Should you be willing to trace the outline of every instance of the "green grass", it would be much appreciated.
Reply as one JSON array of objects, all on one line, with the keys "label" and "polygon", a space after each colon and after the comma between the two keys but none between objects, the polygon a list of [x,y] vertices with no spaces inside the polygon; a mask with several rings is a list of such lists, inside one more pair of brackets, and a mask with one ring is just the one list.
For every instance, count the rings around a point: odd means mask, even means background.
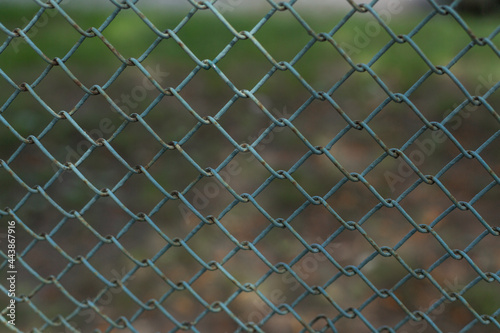
[{"label": "green grass", "polygon": [[[290,61],[311,38],[300,24],[287,13],[277,13],[254,35],[277,61]],[[437,65],[445,65],[450,60],[450,50],[459,51],[470,41],[467,35],[451,17],[441,17],[437,16],[418,33],[414,39],[428,58]],[[179,32],[179,36],[199,59],[213,59],[227,44],[233,37],[226,27],[209,12],[203,11],[195,14]],[[157,36],[131,11],[122,11],[102,34],[126,57],[140,57],[152,43]],[[40,23],[36,24],[28,34],[36,45],[50,58],[63,56],[71,49],[80,36],[61,15],[56,14],[52,11],[47,11]],[[366,34],[369,28],[367,16],[356,14],[335,35],[336,40],[348,50],[353,50],[352,57],[355,62],[368,62],[389,40],[389,35],[381,29],[375,36]],[[76,66],[86,66],[91,64],[95,68],[104,68],[116,63],[116,59],[109,51],[103,59],[105,45],[95,37],[95,41],[86,40],[69,61]],[[0,56],[2,68],[23,68],[27,70],[40,65],[40,56],[24,43],[13,42],[14,47],[7,48]],[[395,67],[412,71],[422,64],[414,57],[402,56],[406,50],[389,52],[376,62],[378,69],[383,72],[391,70]],[[306,55],[307,61],[297,63],[307,77],[309,72],[319,76],[323,67],[328,65],[329,60],[341,60],[331,51],[327,56],[321,47],[314,47]],[[10,29],[23,26],[35,13],[35,9],[3,5],[0,15],[0,22]],[[153,52],[151,56],[155,61],[171,62],[179,65],[194,66],[192,60],[172,41],[168,41],[165,49],[160,46],[161,52]],[[242,63],[265,59],[250,41],[238,42],[227,56],[234,62]],[[83,30],[100,26],[110,11],[78,12],[73,9],[67,11]],[[476,71],[490,71],[499,75],[498,66],[491,68],[490,64],[495,55],[485,46],[486,52],[479,52],[458,67],[468,68],[474,60]],[[465,21],[473,28],[473,32],[479,37],[487,37],[497,26],[497,21],[493,18],[465,17]],[[154,11],[148,14],[148,18],[161,30],[174,28],[184,17],[184,13],[169,13],[164,17]],[[396,34],[407,34],[424,16],[423,14],[393,18],[389,24]],[[329,31],[340,18],[334,20],[321,16],[314,18],[305,13],[304,17],[318,32]],[[250,29],[259,21],[260,17],[244,16],[229,16],[228,20],[238,31]],[[361,45],[355,43],[361,33],[369,38]],[[12,52],[17,48],[20,52]]]}]

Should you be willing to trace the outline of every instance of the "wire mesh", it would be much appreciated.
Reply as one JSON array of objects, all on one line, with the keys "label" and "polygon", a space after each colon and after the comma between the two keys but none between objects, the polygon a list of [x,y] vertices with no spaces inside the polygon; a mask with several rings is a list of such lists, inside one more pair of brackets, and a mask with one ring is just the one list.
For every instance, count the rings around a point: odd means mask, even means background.
[{"label": "wire mesh", "polygon": [[[319,20],[309,14],[306,1],[261,1],[262,15],[250,14],[243,1],[188,1],[151,9],[134,0],[109,0],[87,18],[67,0],[32,1],[33,16],[18,18],[14,27],[8,25],[6,3],[0,29],[4,41],[0,48],[1,104],[0,157],[2,248],[2,327],[15,332],[399,332],[497,332],[500,328],[498,184],[500,119],[498,112],[499,65],[498,26],[479,34],[459,11],[460,0],[444,4],[431,0],[420,2],[425,11],[408,14],[401,1],[374,1],[362,4],[349,0]],[[436,45],[429,45],[429,34],[446,35],[432,24],[446,20],[451,32]],[[398,16],[410,21],[408,32],[397,31],[393,24]],[[15,257],[9,253],[10,230],[15,230]],[[478,61],[477,52],[486,53],[487,62]],[[15,269],[14,295],[9,279]],[[11,299],[16,313],[9,318]],[[448,44],[449,35],[462,39]],[[199,30],[190,30],[198,19]],[[285,30],[294,24],[294,33]]]}]

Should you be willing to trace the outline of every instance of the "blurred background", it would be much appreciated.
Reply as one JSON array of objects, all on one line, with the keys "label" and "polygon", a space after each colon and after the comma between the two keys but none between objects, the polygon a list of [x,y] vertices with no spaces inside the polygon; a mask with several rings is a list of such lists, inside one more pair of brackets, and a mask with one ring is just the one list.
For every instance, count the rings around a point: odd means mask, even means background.
[{"label": "blurred background", "polygon": [[[199,332],[234,332],[239,324],[225,312],[211,313],[189,290],[175,291],[150,267],[140,268],[114,244],[104,244],[77,218],[65,218],[61,211],[78,211],[97,234],[114,236],[135,260],[152,259],[160,271],[174,284],[189,282],[193,291],[208,304],[229,300],[228,308],[242,323],[261,321],[264,332],[298,332],[305,327],[292,314],[268,316],[272,309],[255,293],[242,292],[221,270],[206,271],[192,253],[205,262],[218,261],[240,284],[260,282],[258,289],[273,305],[292,304],[297,314],[316,331],[326,326],[319,314],[334,319],[340,314],[322,295],[310,295],[291,273],[266,275],[270,269],[253,251],[237,251],[221,225],[240,242],[257,240],[255,247],[271,264],[290,263],[297,277],[309,286],[320,285],[342,309],[364,305],[360,313],[375,327],[398,325],[407,315],[392,298],[368,300],[375,293],[359,275],[334,278],[340,271],[322,254],[307,253],[302,241],[321,244],[341,266],[362,264],[361,272],[377,289],[392,288],[409,274],[395,258],[378,255],[365,264],[375,249],[360,232],[341,229],[342,224],[322,205],[306,205],[307,199],[291,181],[275,179],[261,189],[271,174],[251,153],[237,153],[229,164],[222,164],[236,149],[215,126],[202,126],[191,135],[198,121],[175,96],[162,96],[136,66],[125,66],[100,38],[84,38],[55,8],[40,14],[36,1],[1,1],[0,5],[0,70],[0,114],[0,157],[27,186],[47,185],[46,193],[61,209],[41,194],[30,194],[6,168],[0,168],[0,209],[13,208],[18,219],[36,234],[46,233],[69,257],[86,256],[91,266],[110,281],[118,278],[137,299],[120,288],[109,288],[84,264],[74,265],[47,241],[37,241],[18,223],[17,246],[25,264],[18,263],[17,294],[30,295],[31,302],[50,320],[62,315],[79,332],[104,331],[111,325],[93,309],[79,309],[55,284],[42,284],[28,267],[42,277],[59,276],[59,283],[78,301],[93,299],[100,312],[115,321],[124,315],[139,332],[171,331],[176,325],[159,310],[141,312],[137,302],[157,299],[178,322],[195,322]],[[411,102],[427,120],[440,122],[467,100],[460,86],[474,96],[485,96],[490,107],[466,105],[447,119],[445,127],[465,150],[480,151],[480,156],[497,175],[500,169],[498,112],[500,108],[498,38],[499,1],[462,1],[456,10],[469,33],[450,15],[434,15],[411,39],[434,66],[449,66],[459,85],[448,75],[433,74],[412,89],[430,68],[408,43],[391,45],[379,58],[378,54],[392,39],[370,13],[355,13],[332,36],[355,64],[367,63],[392,93],[409,93]],[[311,94],[290,70],[270,73],[273,66],[250,40],[240,40],[224,52],[235,36],[210,9],[187,14],[194,8],[188,1],[143,1],[135,5],[161,32],[170,28],[198,59],[218,59],[217,66],[238,90],[258,88],[253,94],[274,117],[288,119],[313,146],[327,147],[347,172],[363,172],[385,152],[367,130],[346,130],[348,123],[328,101],[310,100]],[[312,38],[298,19],[287,10],[274,13],[253,35],[275,60],[289,62],[304,81],[316,91],[333,91],[331,97],[352,120],[365,121],[387,147],[400,149],[425,125],[406,103],[385,102],[388,95],[370,74],[356,72],[345,78],[351,67],[329,42],[314,43],[304,54],[300,53]],[[239,97],[214,70],[196,70],[196,63],[173,38],[161,40],[132,9],[120,11],[102,33],[109,45],[125,59],[136,58],[162,87],[180,87],[179,94],[198,115],[217,117],[220,125],[237,143],[253,143],[273,123],[254,101]],[[377,245],[393,247],[415,229],[396,208],[375,208],[381,201],[360,182],[343,182],[344,176],[324,154],[309,156],[291,173],[297,184],[311,196],[322,196],[343,220],[357,222]],[[399,204],[417,224],[430,224],[451,249],[464,250],[487,229],[472,212],[449,208],[454,205],[438,186],[421,184],[408,193],[404,192],[420,178],[399,158],[386,157],[364,176],[383,198],[401,199]],[[477,159],[460,159],[451,168],[448,164],[461,153],[453,141],[426,131],[404,150],[425,176],[440,174],[440,181],[458,201],[472,202],[477,214],[492,227],[500,227],[498,216],[499,186]],[[182,148],[202,169],[217,167],[235,193],[257,193],[255,200],[273,218],[287,219],[300,238],[289,230],[275,227],[252,203],[235,203],[232,194],[212,177],[199,177],[200,171],[177,150],[165,150],[149,131],[138,122],[128,124],[103,95],[89,95],[59,66],[49,66],[46,59],[60,58],[84,88],[99,85],[126,115],[139,114],[164,142],[181,142]],[[276,127],[254,147],[273,170],[291,170],[310,150],[292,130]],[[407,35],[434,10],[428,1],[391,1],[376,2],[373,8],[396,35]],[[332,31],[353,8],[347,1],[299,1],[292,7],[316,33]],[[218,217],[220,224],[205,224],[178,200],[170,200],[143,174],[133,174],[105,147],[94,148],[69,121],[55,121],[51,112],[66,111],[92,139],[104,138],[129,166],[142,165],[166,192],[179,191],[201,215]],[[220,0],[214,5],[236,31],[250,31],[273,9],[267,1]],[[396,251],[411,269],[427,269],[448,252],[431,234],[414,233]],[[117,7],[110,1],[62,1],[60,6],[83,31],[103,25]],[[407,278],[394,293],[410,311],[425,311],[443,295],[428,279]],[[461,291],[479,275],[466,260],[446,259],[431,272],[434,279],[446,292]],[[443,332],[459,331],[475,317],[460,301],[442,303],[427,315]],[[462,295],[479,314],[491,315],[500,308],[499,284],[480,281]],[[481,271],[496,273],[500,266],[498,239],[489,234],[467,252]],[[65,172],[53,179],[59,169],[36,144],[23,145],[14,132],[25,138],[33,134],[59,163],[78,163],[78,170],[98,189],[111,188],[117,199],[97,196],[74,172]],[[20,331],[71,332],[63,327],[44,327],[46,321],[26,303],[18,304],[17,327]],[[340,318],[335,324],[339,332],[370,332],[359,316],[354,319]],[[406,322],[398,332],[434,332],[426,322]],[[6,31],[32,26],[25,31],[30,43],[18,37],[9,42]],[[158,231],[171,238],[184,239],[187,247],[169,247]],[[472,36],[490,38],[492,45],[468,47]],[[153,224],[133,220],[129,214],[148,213]],[[33,89],[33,93],[17,91],[8,80],[18,85],[26,81]],[[494,325],[474,326],[482,332],[498,332]],[[1,293],[0,304],[7,304],[7,296]]]}]

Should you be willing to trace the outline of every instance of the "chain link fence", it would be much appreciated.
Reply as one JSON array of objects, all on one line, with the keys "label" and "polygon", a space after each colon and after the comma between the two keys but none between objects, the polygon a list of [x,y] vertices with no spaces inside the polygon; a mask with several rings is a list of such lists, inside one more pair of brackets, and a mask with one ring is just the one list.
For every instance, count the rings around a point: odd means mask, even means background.
[{"label": "chain link fence", "polygon": [[473,17],[460,10],[459,1],[337,1],[325,7],[298,0],[247,2],[241,0],[187,1],[164,4],[133,0],[111,0],[92,3],[93,8],[67,0],[32,0],[21,7],[0,3],[0,140],[1,331],[36,332],[500,332],[499,186],[500,86],[499,18]]}]

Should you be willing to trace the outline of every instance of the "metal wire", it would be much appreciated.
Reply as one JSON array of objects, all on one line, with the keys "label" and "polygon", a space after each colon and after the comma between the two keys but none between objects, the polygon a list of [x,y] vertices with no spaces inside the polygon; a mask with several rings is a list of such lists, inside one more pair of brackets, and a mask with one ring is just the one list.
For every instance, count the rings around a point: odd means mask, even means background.
[{"label": "metal wire", "polygon": [[[264,332],[269,323],[281,316],[297,323],[302,332],[339,332],[341,326],[356,322],[370,332],[405,332],[411,323],[423,323],[437,332],[443,331],[432,312],[450,303],[472,315],[472,320],[461,327],[461,332],[477,332],[487,328],[500,329],[500,307],[489,313],[483,313],[468,301],[467,292],[482,284],[491,294],[499,291],[500,271],[483,271],[476,255],[469,254],[487,238],[494,237],[493,247],[481,255],[498,257],[498,210],[492,221],[482,215],[476,204],[484,197],[499,190],[500,180],[494,168],[482,155],[485,149],[498,149],[500,116],[488,99],[498,91],[500,82],[495,82],[482,96],[468,89],[451,69],[459,60],[474,50],[487,49],[496,56],[491,66],[499,66],[500,51],[494,41],[500,30],[499,26],[487,36],[477,37],[456,10],[459,1],[444,5],[428,0],[431,12],[407,34],[396,34],[379,14],[376,1],[363,4],[347,1],[353,8],[327,32],[317,32],[295,7],[297,0],[286,2],[267,1],[268,12],[250,31],[237,31],[215,1],[188,1],[192,8],[176,27],[159,28],[143,14],[134,0],[110,1],[116,8],[100,27],[84,28],[67,13],[59,0],[33,1],[40,9],[27,25],[11,30],[1,23],[0,30],[6,40],[0,47],[0,56],[21,39],[46,63],[45,70],[32,82],[16,82],[0,67],[0,76],[13,92],[0,107],[1,130],[17,139],[8,143],[14,152],[2,157],[0,170],[22,187],[24,195],[15,205],[0,210],[2,232],[7,229],[7,221],[16,221],[19,240],[16,256],[17,266],[25,272],[17,276],[18,289],[34,280],[37,286],[14,298],[19,310],[25,305],[23,315],[18,314],[16,327],[8,324],[8,308],[2,306],[2,325],[13,332],[77,332],[81,330],[70,323],[90,312],[102,324],[89,323],[87,332],[144,331],[137,324],[143,318],[162,318],[166,331],[222,332],[222,328],[204,329],[204,319],[219,313],[236,327],[235,332]],[[449,17],[457,23],[454,34],[464,34],[471,41],[446,65],[435,65],[414,40],[416,33],[438,17]],[[355,16],[373,17],[390,40],[368,63],[355,63],[335,34]],[[405,93],[394,92],[372,67],[396,44],[406,44],[429,68]],[[311,40],[288,62],[271,55],[257,35],[267,22],[280,13],[286,13],[306,31]],[[319,91],[299,73],[295,66],[313,46],[327,43],[349,66],[345,74],[328,91]],[[104,84],[85,85],[66,63],[89,41],[99,39],[122,65]],[[191,44],[181,36],[186,22],[203,12],[210,13],[232,36],[226,47],[213,59],[202,59],[187,46]],[[449,78],[462,94],[461,104],[440,122],[429,118],[412,101],[412,94],[430,78],[436,76]],[[308,99],[288,117],[276,116],[259,98],[259,90],[279,71],[289,72],[308,92]],[[239,43],[251,44],[265,57],[270,69],[253,88],[240,88],[218,64]],[[334,94],[355,72],[365,75],[385,93],[384,100],[363,119],[357,119],[339,106]],[[161,42],[172,38],[194,63],[194,68],[176,87],[165,85],[143,63]],[[139,58],[127,58],[106,37],[106,30],[122,12],[133,13],[156,38],[149,48]],[[46,13],[61,15],[80,37],[69,52],[51,59],[28,33]],[[419,128],[402,146],[391,146],[379,137],[370,122],[390,103],[406,105],[420,121]],[[214,72],[229,88],[233,96],[213,115],[206,116],[190,104],[190,96],[182,96],[186,86],[202,71]],[[107,93],[127,67],[136,67],[158,97],[141,113],[130,113]],[[451,118],[470,106],[481,106],[497,130],[475,150],[471,150],[448,129]],[[460,153],[434,174],[426,174],[409,154],[409,146],[435,131],[450,140]],[[324,146],[315,146],[296,124],[300,115],[315,101],[330,106],[345,122],[340,132],[328,133],[330,141]],[[353,172],[341,163],[334,150],[340,140],[354,131],[365,132],[384,152],[361,172]],[[179,141],[172,141],[163,133],[154,130],[148,114],[162,98],[177,100],[196,123]],[[269,126],[250,142],[239,141],[231,133],[230,125],[223,124],[227,111],[240,100],[251,100],[269,121]],[[463,160],[476,160],[488,175],[488,183],[477,190],[469,201],[459,201],[441,178]],[[84,96],[70,111],[51,107],[36,90],[57,66],[79,87]],[[268,135],[282,130],[293,133],[307,151],[288,170],[275,168],[259,150]],[[109,138],[91,136],[79,120],[79,111],[86,102],[103,97],[122,122]],[[133,166],[114,144],[129,126],[141,128],[161,147],[149,164]],[[175,151],[196,170],[197,176],[185,187],[169,191],[150,169],[164,154]],[[226,139],[232,150],[216,167],[211,167],[183,148],[205,128],[212,128]],[[344,217],[328,200],[353,183],[362,183],[377,202],[357,222]],[[324,156],[343,177],[324,195],[311,194],[306,181],[295,175],[313,156]],[[386,198],[372,178],[373,170],[392,160],[404,161],[416,180],[397,196]],[[240,193],[223,175],[239,157],[252,155],[266,170],[266,178],[253,193]],[[43,139],[61,123],[68,124],[84,137],[88,147],[76,162],[60,159],[61,153],[48,150]],[[51,119],[40,132],[26,135],[6,118],[16,102],[32,97]],[[115,186],[100,189],[80,167],[101,151],[108,151],[126,173]],[[440,193],[449,199],[449,206],[429,221],[422,221],[404,208],[403,200],[421,188]],[[49,195],[50,189],[69,171],[81,180],[78,186],[90,189],[92,197],[81,209],[67,210]],[[43,184],[34,184],[22,178],[13,166],[21,154],[29,148],[36,149],[56,166],[49,180]],[[382,209],[388,209],[405,219],[409,231],[393,247],[379,237],[375,239],[365,226]],[[139,177],[161,192],[163,198],[148,212],[133,211],[117,194],[118,190]],[[288,182],[301,194],[301,204],[287,217],[276,216],[261,199],[262,193],[278,182]],[[231,232],[223,218],[242,205],[253,206],[266,222],[253,239],[242,239]],[[417,267],[398,252],[417,235],[431,235],[445,252],[428,267]],[[447,236],[437,232],[439,222],[456,213],[467,215],[468,223],[480,226],[482,231],[463,248],[453,248]],[[91,208],[106,199],[112,200],[129,219],[116,233],[105,235],[89,219]],[[165,220],[155,218],[162,207],[172,202],[185,208],[197,221],[185,237],[172,237],[164,230]],[[193,198],[196,186],[207,179],[214,181],[232,200],[214,214],[206,215]],[[312,206],[323,207],[336,231],[320,231],[321,241],[311,243],[295,222]],[[159,236],[163,245],[155,254],[143,257],[129,249],[123,239],[138,224]],[[289,253],[299,253],[287,262],[277,262],[258,246],[275,231],[290,233],[298,242]],[[365,268],[378,258],[395,258],[405,275],[389,287],[379,288]],[[358,264],[338,262],[335,252],[350,245],[336,241],[347,232],[356,233],[373,249]],[[450,261],[466,263],[476,276],[457,290],[450,291],[435,271]],[[234,247],[219,260],[210,252],[196,250],[197,235],[208,228],[217,228]],[[370,295],[359,305],[345,308],[332,289],[344,279],[360,279]],[[402,295],[410,280],[426,281],[426,292],[438,292],[439,296],[426,307],[417,310],[404,302]],[[252,267],[246,272],[233,272],[227,264],[242,252],[252,253],[268,270],[251,282],[241,281],[240,274],[252,276]],[[74,296],[64,277],[77,267],[91,273],[98,280],[99,290],[86,291],[86,297]],[[33,197],[41,198],[59,214],[57,226],[39,231],[36,216],[25,215]],[[131,268],[113,279],[96,261],[110,246],[121,252]],[[87,252],[80,252],[79,238],[71,239],[74,248],[57,244],[67,225],[81,225],[92,234],[95,245]],[[337,270],[320,284],[311,284],[299,271],[301,262],[313,254],[321,266]],[[161,258],[181,248],[197,267],[193,274],[187,272],[177,280],[170,279],[167,272],[178,270],[184,259],[172,266],[161,264]],[[196,282],[211,272],[218,272],[218,278],[229,281],[236,289],[216,290],[215,302],[206,300]],[[30,257],[39,255],[40,244],[57,251],[64,262],[62,270],[47,266],[42,273],[37,272]],[[301,293],[286,290],[285,301],[278,301],[266,289],[266,283],[285,274],[300,287]],[[204,308],[189,321],[181,320],[171,306],[187,293]],[[262,316],[256,321],[234,309],[243,294],[249,294],[262,303]],[[382,300],[390,300],[400,314],[396,319],[374,319],[368,310]],[[141,274],[158,277],[158,295],[147,300],[131,284],[141,284]],[[44,290],[57,289],[56,302],[68,301],[65,309],[56,315],[46,313]],[[116,304],[112,310],[100,305],[111,290],[133,302],[133,312]],[[311,298],[322,299],[324,311],[311,314],[303,311]],[[6,247],[1,246],[1,271],[8,271],[9,258]],[[10,292],[3,280],[0,288],[5,299]],[[245,181],[258,182],[249,175]],[[174,220],[167,223],[186,223]]]}]

